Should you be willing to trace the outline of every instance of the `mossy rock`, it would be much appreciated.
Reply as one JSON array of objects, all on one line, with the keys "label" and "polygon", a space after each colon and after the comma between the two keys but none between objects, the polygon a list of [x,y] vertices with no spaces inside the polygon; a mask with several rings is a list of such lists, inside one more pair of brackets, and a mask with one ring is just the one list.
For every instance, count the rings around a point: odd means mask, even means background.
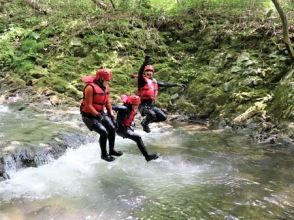
[{"label": "mossy rock", "polygon": [[78,101],[79,99],[80,101],[83,95],[82,91],[77,90],[73,85],[68,85],[67,84],[66,89],[65,95],[73,98]]},{"label": "mossy rock", "polygon": [[60,78],[56,78],[52,79],[50,84],[53,90],[54,90],[60,93],[64,93],[68,90],[67,89],[69,83],[66,81]]},{"label": "mossy rock", "polygon": [[269,109],[270,113],[274,115],[276,119],[283,120],[294,120],[294,104],[293,106],[294,100],[294,88],[293,83],[289,82],[289,84],[287,84],[279,85],[273,92],[273,97],[272,104]]},{"label": "mossy rock", "polygon": [[189,114],[199,114],[199,107],[196,105],[186,100],[186,99],[182,97],[176,102],[177,104],[178,109],[180,109],[184,112],[188,113]]}]

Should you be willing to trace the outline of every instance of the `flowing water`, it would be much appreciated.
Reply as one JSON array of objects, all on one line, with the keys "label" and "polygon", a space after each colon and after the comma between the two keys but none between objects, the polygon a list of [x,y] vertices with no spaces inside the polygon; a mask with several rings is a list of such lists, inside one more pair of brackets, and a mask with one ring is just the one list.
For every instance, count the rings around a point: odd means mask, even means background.
[{"label": "flowing water", "polygon": [[224,219],[228,220],[245,219],[294,219],[294,179],[293,146],[258,146],[251,143],[247,136],[220,133],[208,131],[202,132],[191,132],[180,127],[153,128],[151,133],[147,134],[138,129],[148,147],[148,152],[158,152],[162,155],[157,161],[146,162],[133,142],[129,140],[117,137],[116,148],[124,152],[123,156],[110,163],[103,161],[99,158],[99,150],[97,142],[82,145],[77,149],[70,149],[60,158],[46,165],[35,168],[27,168],[12,174],[11,179],[0,182],[0,220],[10,220],[27,219],[31,220],[38,219],[78,220],[101,219],[173,219],[177,220],[186,219]]}]

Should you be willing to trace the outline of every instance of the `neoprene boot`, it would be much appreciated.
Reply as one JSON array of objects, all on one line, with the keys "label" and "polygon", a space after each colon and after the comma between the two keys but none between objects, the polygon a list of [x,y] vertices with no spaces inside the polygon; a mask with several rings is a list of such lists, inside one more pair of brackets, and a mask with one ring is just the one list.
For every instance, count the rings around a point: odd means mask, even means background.
[{"label": "neoprene boot", "polygon": [[113,149],[111,149],[109,155],[112,156],[121,156],[124,154],[120,151],[117,151]]},{"label": "neoprene boot", "polygon": [[107,154],[105,155],[101,155],[101,159],[102,159],[108,162],[111,162],[115,160],[115,158]]},{"label": "neoprene boot", "polygon": [[159,156],[159,154],[148,154],[148,153],[144,144],[141,138],[139,140],[138,138],[137,144],[139,148],[139,149],[145,158],[147,162],[151,160],[154,160],[158,158]]},{"label": "neoprene boot", "polygon": [[146,156],[145,158],[147,162],[152,161],[150,160],[155,160],[159,158],[159,154],[157,153],[155,154],[151,154]]},{"label": "neoprene boot", "polygon": [[147,133],[150,133],[151,131],[148,125],[148,123],[146,119],[146,117],[141,123],[142,126],[144,131]]},{"label": "neoprene boot", "polygon": [[108,162],[111,162],[115,160],[115,158],[110,155],[107,154],[106,147],[106,140],[104,139],[99,138],[101,139],[98,141],[100,141],[101,155],[101,159],[102,159]]},{"label": "neoprene boot", "polygon": [[114,131],[110,133],[109,134],[108,138],[109,144],[109,155],[112,156],[121,156],[123,153],[121,151],[117,151],[114,149],[115,143],[115,131]]}]

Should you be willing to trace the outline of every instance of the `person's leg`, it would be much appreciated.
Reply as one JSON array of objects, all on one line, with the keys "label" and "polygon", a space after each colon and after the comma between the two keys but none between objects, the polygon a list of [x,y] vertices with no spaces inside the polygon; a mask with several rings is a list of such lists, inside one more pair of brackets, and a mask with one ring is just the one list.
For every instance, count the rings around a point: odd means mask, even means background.
[{"label": "person's leg", "polygon": [[127,129],[124,136],[126,137],[124,138],[128,138],[136,142],[137,145],[140,151],[147,161],[154,160],[158,158],[159,156],[159,154],[148,154],[148,153],[144,144],[142,140],[141,136],[135,133],[130,129]]},{"label": "person's leg", "polygon": [[151,131],[148,125],[150,125],[148,124],[154,121],[156,121],[156,113],[153,111],[151,106],[142,106],[142,108],[140,110],[141,114],[147,116],[142,120],[141,124],[143,128],[144,131],[148,133]]},{"label": "person's leg", "polygon": [[106,128],[105,128],[103,124],[94,119],[92,120],[94,121],[93,124],[92,129],[96,132],[100,134],[99,143],[100,143],[101,153],[101,159],[105,160],[109,162],[113,161],[115,158],[107,154],[106,145],[108,136],[108,132]]},{"label": "person's leg", "polygon": [[154,106],[152,109],[153,111],[156,115],[156,122],[158,122],[165,121],[167,118],[166,114],[159,108]]},{"label": "person's leg", "polygon": [[104,116],[102,122],[102,123],[105,127],[106,128],[108,133],[109,149],[109,155],[116,156],[121,156],[123,153],[121,151],[117,151],[114,149],[115,143],[115,126],[109,116]]}]

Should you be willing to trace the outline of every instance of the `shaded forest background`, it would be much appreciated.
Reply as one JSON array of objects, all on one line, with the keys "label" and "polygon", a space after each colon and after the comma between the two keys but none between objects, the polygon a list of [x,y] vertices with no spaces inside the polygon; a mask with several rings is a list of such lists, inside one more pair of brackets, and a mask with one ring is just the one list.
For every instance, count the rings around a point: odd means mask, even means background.
[{"label": "shaded forest background", "polygon": [[[82,0],[78,1],[68,0],[0,0],[0,59],[1,89],[13,91],[28,86],[32,87],[40,93],[49,96],[57,95],[68,103],[77,105],[82,96],[83,85],[80,79],[85,75],[94,74],[97,68],[104,67],[111,68],[114,74],[112,85],[112,98],[116,103],[120,94],[136,92],[136,81],[129,76],[136,73],[144,59],[145,54],[151,55],[156,71],[156,78],[163,81],[177,82],[186,84],[187,88],[184,92],[176,88],[170,89],[160,93],[158,104],[167,110],[187,115],[192,119],[211,119],[212,123],[218,124],[223,120],[227,123],[244,124],[254,121],[262,124],[266,130],[269,122],[283,126],[294,119],[294,100],[293,85],[294,63],[283,39],[283,30],[281,20],[272,2],[268,0],[148,0]],[[294,42],[294,0],[282,0],[280,4],[287,17],[289,37]]]}]

